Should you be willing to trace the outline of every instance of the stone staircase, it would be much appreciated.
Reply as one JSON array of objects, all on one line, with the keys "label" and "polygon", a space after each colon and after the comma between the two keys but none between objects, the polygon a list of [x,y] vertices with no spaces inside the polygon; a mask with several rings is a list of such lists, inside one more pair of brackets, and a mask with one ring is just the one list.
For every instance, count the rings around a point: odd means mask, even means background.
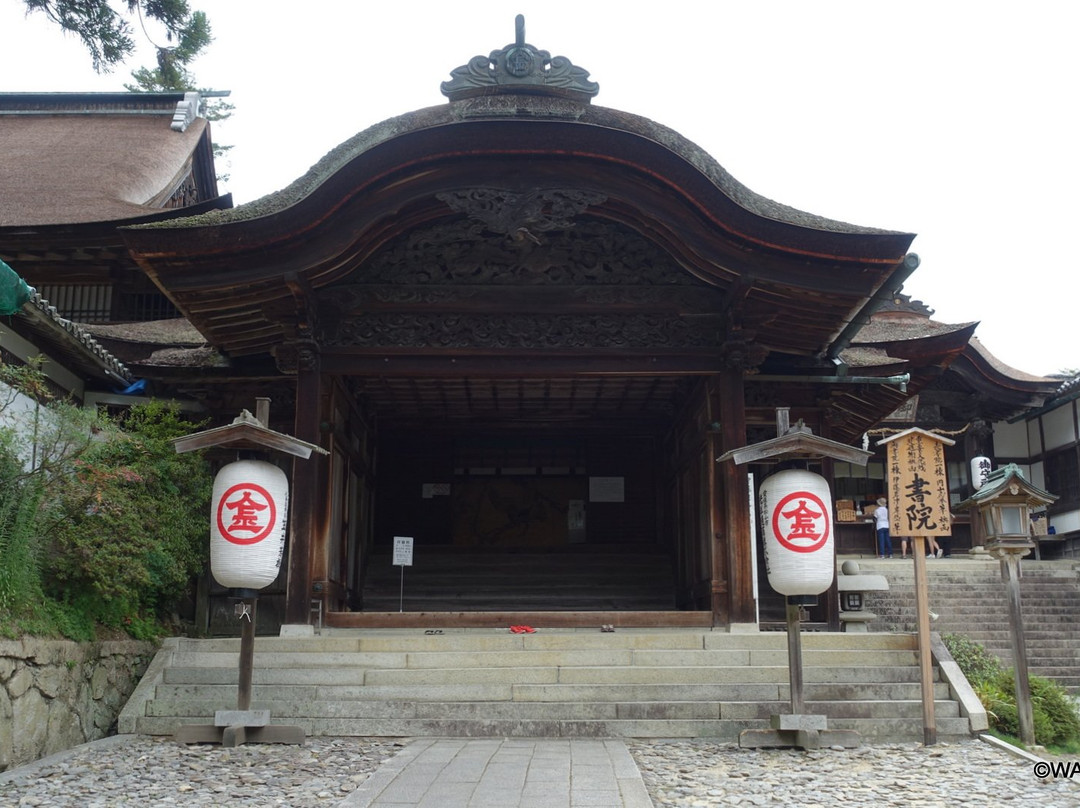
[{"label": "stone staircase", "polygon": [[[1023,560],[1020,585],[1029,673],[1053,679],[1074,694],[1080,693],[1080,574],[1075,562]],[[1004,586],[997,561],[963,558],[955,559],[927,559],[930,610],[939,616],[930,626],[940,634],[961,633],[980,643],[1008,666],[1012,665],[1008,612]],[[885,561],[859,560],[861,572],[884,574],[890,582],[889,592],[867,594],[867,608],[880,617],[869,625],[872,631],[915,631],[914,563],[894,559]]]},{"label": "stone staircase", "polygon": [[[311,735],[353,736],[552,737],[702,737],[735,739],[743,728],[767,728],[771,714],[790,712],[786,636],[778,633],[733,634],[687,629],[637,629],[603,633],[595,629],[540,629],[532,635],[514,635],[505,629],[394,630],[329,630],[313,638],[263,637],[256,639],[251,708],[270,710],[272,723],[298,725]],[[922,739],[921,695],[914,637],[904,635],[803,634],[806,711],[828,715],[830,728],[857,730],[870,740]],[[168,736],[182,723],[212,723],[215,710],[236,708],[238,639],[168,639],[121,716],[120,731]],[[970,736],[970,727],[946,681],[935,681],[937,732],[942,737]]]}]

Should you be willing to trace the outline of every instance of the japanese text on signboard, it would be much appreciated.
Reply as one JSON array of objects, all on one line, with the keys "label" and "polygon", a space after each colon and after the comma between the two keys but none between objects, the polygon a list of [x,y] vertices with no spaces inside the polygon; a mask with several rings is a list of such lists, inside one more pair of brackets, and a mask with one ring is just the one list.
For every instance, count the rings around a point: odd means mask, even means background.
[{"label": "japanese text on signboard", "polygon": [[915,431],[902,435],[888,443],[887,477],[888,503],[891,533],[898,536],[928,536],[951,535],[951,522],[949,512],[949,495],[943,442],[935,436],[921,431]]}]

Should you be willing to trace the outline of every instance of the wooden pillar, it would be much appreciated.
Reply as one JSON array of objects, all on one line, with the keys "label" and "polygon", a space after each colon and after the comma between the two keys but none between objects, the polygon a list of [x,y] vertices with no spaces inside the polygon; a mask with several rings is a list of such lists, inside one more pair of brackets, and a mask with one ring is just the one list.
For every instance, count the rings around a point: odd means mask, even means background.
[{"label": "wooden pillar", "polygon": [[[753,586],[752,554],[750,543],[750,518],[748,480],[746,470],[730,462],[718,464],[723,494],[723,539],[727,558],[728,582],[727,590],[729,619],[731,623],[754,623],[756,619]],[[721,453],[746,446],[746,429],[743,370],[739,369],[725,369],[718,374],[718,393],[722,448]]]},{"label": "wooden pillar", "polygon": [[[294,459],[293,464],[292,487],[292,502],[290,507],[288,572],[285,622],[291,624],[306,624],[310,622],[311,597],[311,556],[315,539],[320,526],[319,514],[323,511],[322,498],[325,492],[322,483],[325,461],[319,454],[307,459]],[[316,343],[303,343],[295,348],[296,402],[294,434],[298,439],[321,445],[320,422],[321,417],[322,381],[318,349]]]},{"label": "wooden pillar", "polygon": [[[705,493],[707,497],[707,524],[709,532],[710,566],[709,607],[712,614],[712,626],[727,626],[730,622],[728,607],[728,585],[724,493],[721,469],[715,459],[723,452],[721,436],[711,431],[706,434],[706,480]],[[714,378],[706,385],[707,416],[710,424],[721,420],[721,406],[719,402],[722,392],[720,381]]]}]

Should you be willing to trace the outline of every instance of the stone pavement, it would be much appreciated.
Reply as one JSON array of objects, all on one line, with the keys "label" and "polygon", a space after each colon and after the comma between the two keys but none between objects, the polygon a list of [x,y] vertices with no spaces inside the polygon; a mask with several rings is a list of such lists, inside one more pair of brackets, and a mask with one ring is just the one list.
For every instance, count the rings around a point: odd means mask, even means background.
[{"label": "stone pavement", "polygon": [[653,804],[625,742],[618,740],[564,739],[423,739],[414,741],[381,768],[340,804],[341,808],[539,808],[652,808]]},{"label": "stone pavement", "polygon": [[796,805],[800,808],[1075,808],[1080,805],[1080,759],[1073,759],[1068,770],[1051,770],[1034,758],[1022,759],[975,739],[929,747],[916,743],[868,745],[848,750],[748,750],[720,740],[420,739],[310,737],[303,746],[251,744],[231,749],[213,745],[180,745],[166,738],[126,735],[90,743],[33,764],[0,773],[0,808],[141,808],[209,806],[216,808],[407,808],[463,806],[569,808],[716,808]]}]

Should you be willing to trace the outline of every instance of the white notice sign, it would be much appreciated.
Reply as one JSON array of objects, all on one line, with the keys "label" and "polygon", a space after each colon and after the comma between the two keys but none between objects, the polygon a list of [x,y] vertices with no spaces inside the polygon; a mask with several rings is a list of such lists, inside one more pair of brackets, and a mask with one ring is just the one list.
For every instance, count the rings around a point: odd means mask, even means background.
[{"label": "white notice sign", "polygon": [[393,554],[393,565],[398,566],[411,566],[413,563],[413,537],[399,537],[394,537]]},{"label": "white notice sign", "polygon": [[624,477],[589,477],[589,502],[625,502]]}]

